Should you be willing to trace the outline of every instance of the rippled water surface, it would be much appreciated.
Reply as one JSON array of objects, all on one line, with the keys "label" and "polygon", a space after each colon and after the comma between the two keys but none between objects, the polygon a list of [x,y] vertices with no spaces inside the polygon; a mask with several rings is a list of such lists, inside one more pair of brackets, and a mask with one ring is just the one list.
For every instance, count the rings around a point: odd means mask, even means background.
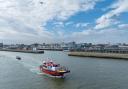
[{"label": "rippled water surface", "polygon": [[[43,54],[20,53],[14,52],[7,52],[1,51],[0,54],[0,89],[128,89],[128,61],[126,60],[103,59],[101,57],[100,59],[96,58],[92,58],[76,57],[67,56],[67,53],[65,52],[53,51],[45,51],[45,53]],[[40,73],[38,66],[42,63],[40,62],[46,58],[52,58],[56,62],[66,66],[71,70],[71,73],[68,74],[65,79],[61,79],[53,78],[46,76]],[[22,61],[21,59],[20,61],[16,59],[16,56],[18,56],[22,57]]]}]

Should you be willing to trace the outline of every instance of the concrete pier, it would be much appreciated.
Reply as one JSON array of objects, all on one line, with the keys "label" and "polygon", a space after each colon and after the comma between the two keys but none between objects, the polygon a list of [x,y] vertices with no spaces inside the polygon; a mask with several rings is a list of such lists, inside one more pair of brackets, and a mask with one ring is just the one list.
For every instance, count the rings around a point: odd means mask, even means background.
[{"label": "concrete pier", "polygon": [[42,50],[46,50],[53,51],[63,51],[63,49],[59,48],[61,49],[53,48],[42,48]]},{"label": "concrete pier", "polygon": [[69,54],[67,55],[72,56],[86,57],[91,57],[102,58],[106,58],[119,59],[128,59],[128,54],[124,54],[114,53],[104,53],[90,52],[69,52]]},{"label": "concrete pier", "polygon": [[35,53],[39,54],[40,53],[44,53],[44,51],[42,50],[35,50],[37,51],[29,50],[24,50],[12,49],[0,49],[0,51],[5,51],[16,52],[29,53]]}]

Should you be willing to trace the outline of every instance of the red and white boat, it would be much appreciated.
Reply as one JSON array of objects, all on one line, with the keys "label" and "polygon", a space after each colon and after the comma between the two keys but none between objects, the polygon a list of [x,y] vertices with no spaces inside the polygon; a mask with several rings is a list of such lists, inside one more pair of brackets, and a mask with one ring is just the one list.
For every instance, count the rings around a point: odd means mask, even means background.
[{"label": "red and white boat", "polygon": [[69,70],[65,67],[60,65],[61,64],[57,64],[52,61],[43,61],[43,63],[44,64],[40,65],[40,71],[48,75],[50,75],[54,77],[58,77],[63,78],[65,77],[65,73],[69,73],[71,71]]}]

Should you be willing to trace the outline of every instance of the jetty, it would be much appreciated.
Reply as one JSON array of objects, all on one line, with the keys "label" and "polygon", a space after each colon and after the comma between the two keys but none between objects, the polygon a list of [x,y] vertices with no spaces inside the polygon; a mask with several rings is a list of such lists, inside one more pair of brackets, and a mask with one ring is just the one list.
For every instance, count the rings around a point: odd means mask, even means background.
[{"label": "jetty", "polygon": [[44,53],[44,51],[42,50],[25,50],[13,49],[0,49],[0,51],[5,51],[16,52],[29,53],[36,53],[34,54]]},{"label": "jetty", "polygon": [[72,56],[85,57],[90,57],[101,58],[105,58],[118,59],[128,59],[128,54],[118,53],[105,53],[91,52],[69,52],[68,56]]},{"label": "jetty", "polygon": [[63,49],[61,48],[41,48],[41,50],[45,50],[54,51],[63,51]]}]

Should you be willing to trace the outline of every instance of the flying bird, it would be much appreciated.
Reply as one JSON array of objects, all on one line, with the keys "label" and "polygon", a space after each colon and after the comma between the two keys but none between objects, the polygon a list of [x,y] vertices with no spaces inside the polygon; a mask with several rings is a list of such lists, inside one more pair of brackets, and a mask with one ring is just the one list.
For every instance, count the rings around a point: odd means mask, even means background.
[{"label": "flying bird", "polygon": [[41,1],[40,4],[44,4],[45,3]]}]

